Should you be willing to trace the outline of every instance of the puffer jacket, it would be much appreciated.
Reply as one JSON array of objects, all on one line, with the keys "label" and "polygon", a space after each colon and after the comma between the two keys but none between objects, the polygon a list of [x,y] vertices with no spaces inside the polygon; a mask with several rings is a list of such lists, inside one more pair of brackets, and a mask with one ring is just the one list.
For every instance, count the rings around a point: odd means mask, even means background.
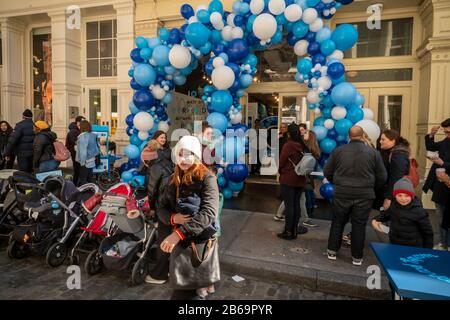
[{"label": "puffer jacket", "polygon": [[3,155],[8,156],[14,154],[18,157],[29,157],[33,156],[33,147],[35,135],[33,121],[30,119],[25,119],[25,120],[18,122],[15,127],[8,140],[8,142]]},{"label": "puffer jacket", "polygon": [[391,149],[382,152],[383,161],[388,174],[388,178],[383,188],[382,196],[386,199],[392,199],[393,198],[392,194],[394,185],[400,179],[409,174],[410,159],[410,148],[403,144],[399,144]]},{"label": "puffer jacket", "polygon": [[45,129],[36,134],[34,141],[33,150],[33,168],[39,168],[40,163],[49,160],[54,159],[55,150],[53,144],[57,140],[57,135],[49,129]]},{"label": "puffer jacket", "polygon": [[78,137],[81,133],[80,129],[78,127],[75,122],[72,122],[69,126],[69,131],[67,134],[66,138],[66,142],[65,144],[68,150],[70,151],[73,162],[74,161],[76,157],[76,153],[75,146],[76,146]]},{"label": "puffer jacket", "polygon": [[170,181],[170,178],[173,173],[174,169],[174,164],[164,156],[161,156],[156,159],[149,162],[149,167],[147,170],[147,191],[149,199],[149,204],[151,209],[155,211],[161,202],[162,197],[167,186]]}]

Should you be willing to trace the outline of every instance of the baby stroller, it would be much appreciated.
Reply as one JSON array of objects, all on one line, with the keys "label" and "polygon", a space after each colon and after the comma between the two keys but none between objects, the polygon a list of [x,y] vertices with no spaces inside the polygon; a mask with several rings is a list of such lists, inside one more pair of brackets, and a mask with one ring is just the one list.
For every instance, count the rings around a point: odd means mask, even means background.
[{"label": "baby stroller", "polygon": [[126,205],[127,198],[123,196],[113,195],[106,195],[102,201],[100,210],[106,212],[118,228],[118,230],[114,235],[106,237],[101,243],[99,248],[91,253],[88,257],[85,264],[86,270],[89,275],[93,275],[99,273],[104,268],[111,270],[124,270],[134,263],[131,278],[131,285],[137,285],[143,283],[147,274],[150,261],[149,252],[152,247],[156,242],[156,230],[154,222],[143,214],[142,210],[138,210],[137,215],[131,218]]},{"label": "baby stroller", "polygon": [[[83,202],[83,208],[87,213],[90,220],[86,227],[81,227],[82,233],[73,247],[69,255],[70,264],[78,264],[80,258],[74,253],[77,251],[90,253],[91,255],[96,253],[101,242],[105,237],[113,234],[117,229],[112,220],[104,211],[100,210],[98,206],[92,210],[85,207]],[[106,194],[112,194],[127,196],[125,197],[132,196],[133,191],[129,185],[125,183],[120,183],[115,185],[106,191]],[[89,270],[89,266],[85,266],[86,270]],[[89,255],[87,260],[90,260]]]},{"label": "baby stroller", "polygon": [[24,172],[13,170],[0,170],[0,177],[0,234],[8,238],[14,227],[27,220],[28,218],[24,211],[24,204],[27,202],[33,202],[38,201],[43,197],[41,190],[37,187],[41,183],[32,175]]},{"label": "baby stroller", "polygon": [[[36,187],[44,194],[43,198],[36,202],[26,202],[23,209],[28,213],[29,220],[15,227],[11,235],[7,251],[10,258],[23,258],[30,255],[46,256],[46,262],[49,266],[56,267],[62,264],[67,256],[68,252],[68,248],[76,233],[79,225],[87,223],[80,205],[81,201],[93,195],[98,191],[98,187],[92,184],[85,185],[77,189],[71,181],[65,181],[62,177],[56,176],[50,176],[44,180],[43,184]],[[25,183],[17,185],[26,187]]]}]

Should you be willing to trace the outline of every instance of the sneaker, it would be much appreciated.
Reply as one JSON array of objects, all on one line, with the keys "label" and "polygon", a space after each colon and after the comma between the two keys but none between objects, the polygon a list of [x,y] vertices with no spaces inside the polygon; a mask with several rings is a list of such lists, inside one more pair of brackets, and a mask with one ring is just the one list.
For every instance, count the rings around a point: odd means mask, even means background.
[{"label": "sneaker", "polygon": [[342,239],[345,244],[349,246],[351,246],[351,233],[348,234],[343,236]]},{"label": "sneaker", "polygon": [[163,284],[167,282],[167,280],[158,280],[153,278],[149,275],[147,275],[145,279],[145,282],[151,284],[156,284],[160,285]]},{"label": "sneaker", "polygon": [[356,266],[362,266],[363,262],[363,259],[360,259],[352,258],[352,264]]},{"label": "sneaker", "polygon": [[307,221],[306,219],[303,223],[304,226],[311,227],[317,227],[317,224],[313,223],[312,220],[308,219]]},{"label": "sneaker", "polygon": [[337,259],[337,257],[336,253],[327,252],[327,256],[329,260],[334,261],[338,260]]},{"label": "sneaker", "polygon": [[274,220],[277,221],[285,221],[285,217],[274,216]]},{"label": "sneaker", "polygon": [[444,251],[445,251],[449,249],[448,247],[441,243],[440,243],[432,248],[435,250]]}]

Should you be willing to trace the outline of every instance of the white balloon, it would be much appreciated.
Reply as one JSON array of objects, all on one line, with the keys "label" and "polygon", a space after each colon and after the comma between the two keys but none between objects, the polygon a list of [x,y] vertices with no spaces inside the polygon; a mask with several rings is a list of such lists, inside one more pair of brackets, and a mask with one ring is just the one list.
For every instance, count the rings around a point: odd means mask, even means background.
[{"label": "white balloon", "polygon": [[347,113],[347,109],[345,107],[337,106],[332,109],[332,118],[336,120],[340,120],[345,118]]},{"label": "white balloon", "polygon": [[231,41],[232,39],[232,35],[233,27],[232,27],[228,25],[226,26],[225,26],[221,32],[222,38],[226,41]]},{"label": "white balloon", "polygon": [[317,114],[317,116],[321,114],[321,109],[320,108],[315,108],[314,110],[316,116]]},{"label": "white balloon", "polygon": [[285,5],[285,1],[283,0],[270,0],[269,3],[268,7],[270,12],[275,15],[279,15],[283,13],[286,7]]},{"label": "white balloon", "polygon": [[307,95],[307,99],[310,103],[315,104],[320,102],[321,100],[321,99],[317,90],[310,90]]},{"label": "white balloon", "polygon": [[301,40],[297,41],[294,47],[294,51],[297,56],[303,56],[307,54],[308,50],[309,42],[306,40]]},{"label": "white balloon", "polygon": [[235,80],[235,75],[233,71],[230,67],[226,66],[221,66],[219,67],[214,69],[212,73],[211,79],[215,87],[220,90],[225,90],[231,87],[233,84]]},{"label": "white balloon", "polygon": [[250,9],[251,13],[257,15],[261,13],[264,9],[265,4],[264,1],[265,0],[251,0],[250,5]]},{"label": "white balloon", "polygon": [[162,131],[166,133],[169,131],[169,124],[165,121],[160,121],[158,125],[158,130]]},{"label": "white balloon", "polygon": [[218,171],[219,174],[221,174],[225,171],[224,170],[223,168],[219,168]]},{"label": "white balloon", "polygon": [[323,3],[328,4],[333,2],[336,0],[322,0]]},{"label": "white balloon", "polygon": [[195,15],[191,17],[190,17],[188,21],[189,24],[196,22],[198,22],[198,20],[196,16]]},{"label": "white balloon", "polygon": [[156,86],[153,86],[152,91],[151,89],[152,94],[156,99],[161,100],[163,99],[166,94],[166,91],[158,85],[154,85]]},{"label": "white balloon", "polygon": [[220,67],[221,66],[225,65],[225,62],[223,58],[221,57],[217,57],[213,59],[213,67],[216,68]]},{"label": "white balloon", "polygon": [[243,29],[239,27],[235,27],[234,29],[233,27],[232,35],[232,39],[242,39],[244,35],[244,33]]},{"label": "white balloon", "polygon": [[139,139],[144,141],[145,140],[149,137],[149,133],[146,131],[139,131],[138,136]]},{"label": "white balloon", "polygon": [[322,19],[319,18],[314,21],[314,22],[310,24],[310,31],[315,32],[317,32],[323,28],[324,24]]},{"label": "white balloon", "polygon": [[186,68],[191,62],[191,54],[188,48],[185,47],[178,44],[175,44],[171,49],[169,53],[169,60],[172,66],[176,68],[181,69]]},{"label": "white balloon", "polygon": [[329,129],[333,129],[335,124],[334,120],[330,119],[326,119],[328,120],[325,120],[324,124],[325,128]]},{"label": "white balloon", "polygon": [[227,24],[233,27],[235,27],[234,23],[234,19],[235,15],[234,13],[230,13],[227,18]]},{"label": "white balloon", "polygon": [[149,131],[153,128],[154,122],[153,118],[149,113],[145,112],[140,112],[135,115],[135,116],[133,120],[133,124],[136,129],[140,131]]},{"label": "white balloon", "polygon": [[376,123],[372,120],[362,120],[357,123],[356,122],[356,126],[360,126],[369,137],[372,142],[375,144],[379,137],[380,137],[381,131],[377,123]]},{"label": "white balloon", "polygon": [[303,13],[303,18],[302,16],[303,21],[307,24],[311,24],[316,21],[316,20],[318,17],[318,11],[313,8],[307,8]]},{"label": "white balloon", "polygon": [[242,120],[242,113],[240,112],[236,114],[235,114],[233,118],[230,117],[232,125],[233,124],[237,124],[241,122]]},{"label": "white balloon", "polygon": [[318,79],[318,81],[319,87],[324,88],[322,89],[326,90],[330,89],[332,85],[332,81],[329,77],[325,76],[324,76]]},{"label": "white balloon", "polygon": [[329,60],[335,59],[341,61],[342,61],[344,57],[344,53],[340,50],[335,50],[329,57],[328,55]]},{"label": "white balloon", "polygon": [[218,22],[220,23],[214,24],[213,25],[213,26],[216,30],[221,31],[225,26],[225,25],[223,21]]},{"label": "white balloon", "polygon": [[284,14],[286,18],[289,22],[296,22],[301,19],[302,15],[302,10],[300,6],[296,4],[290,4],[285,10]]},{"label": "white balloon", "polygon": [[254,22],[253,27],[253,31],[255,35],[258,39],[263,40],[263,41],[268,40],[276,33],[277,29],[277,22],[273,15],[267,13],[263,13],[263,14],[258,15]]},{"label": "white balloon", "polygon": [[[196,13],[197,15],[198,11],[203,10],[208,10],[208,7],[204,5],[199,5],[196,9]],[[335,0],[331,0],[333,1]]]},{"label": "white balloon", "polygon": [[214,12],[212,13],[211,13],[210,17],[210,21],[213,25],[218,24],[220,23],[218,22],[222,22],[222,15],[218,12]]},{"label": "white balloon", "polygon": [[365,108],[363,108],[364,115],[364,119],[367,120],[374,120],[374,113],[371,109]]}]

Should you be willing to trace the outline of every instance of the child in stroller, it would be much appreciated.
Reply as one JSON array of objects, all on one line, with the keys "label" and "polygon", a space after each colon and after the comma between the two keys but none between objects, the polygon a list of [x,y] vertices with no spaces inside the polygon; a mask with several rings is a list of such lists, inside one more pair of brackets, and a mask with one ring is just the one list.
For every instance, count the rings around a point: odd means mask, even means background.
[{"label": "child in stroller", "polygon": [[[36,188],[41,191],[44,196],[38,202],[26,202],[24,206],[24,211],[28,213],[28,220],[25,222],[15,227],[11,235],[8,250],[8,256],[11,258],[23,258],[31,254],[40,255],[45,255],[47,264],[53,267],[61,265],[67,256],[70,243],[74,238],[80,224],[87,224],[86,218],[83,216],[80,203],[84,199],[90,197],[98,191],[98,187],[93,184],[87,184],[77,189],[71,181],[65,181],[62,177],[56,176],[50,176],[44,180],[43,185],[37,185]],[[19,187],[27,187],[26,184],[18,184]]]}]

